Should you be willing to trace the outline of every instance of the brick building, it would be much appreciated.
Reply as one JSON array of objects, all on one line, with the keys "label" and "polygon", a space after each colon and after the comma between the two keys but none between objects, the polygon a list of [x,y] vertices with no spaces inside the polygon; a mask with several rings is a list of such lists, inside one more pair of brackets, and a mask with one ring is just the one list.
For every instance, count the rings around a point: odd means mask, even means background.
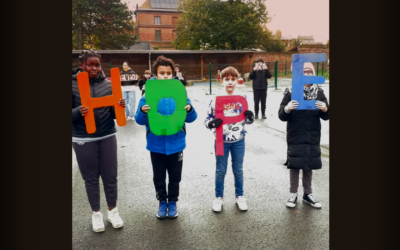
[{"label": "brick building", "polygon": [[139,7],[138,4],[134,12],[136,21],[135,24],[135,34],[137,37],[138,43],[148,43],[151,48],[157,48],[161,50],[174,50],[172,43],[176,38],[176,27],[180,14],[177,10],[178,6],[180,0],[145,0],[143,4]]}]

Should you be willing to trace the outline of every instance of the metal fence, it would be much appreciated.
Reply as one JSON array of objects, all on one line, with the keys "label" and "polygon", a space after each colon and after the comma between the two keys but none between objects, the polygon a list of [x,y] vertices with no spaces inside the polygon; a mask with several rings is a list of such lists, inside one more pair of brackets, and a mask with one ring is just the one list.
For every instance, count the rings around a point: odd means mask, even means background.
[{"label": "metal fence", "polygon": [[[187,81],[202,82],[214,81],[218,81],[218,72],[229,66],[235,67],[238,71],[245,81],[249,81],[248,76],[252,68],[242,63],[211,64],[206,64],[202,65],[199,63],[192,63],[194,64],[181,65],[181,70]],[[291,78],[291,61],[267,61],[266,64],[272,75],[271,79],[275,84],[276,87],[277,78]],[[327,79],[329,79],[329,64],[324,62],[319,63],[313,63],[317,76],[323,76]],[[130,64],[131,69],[141,77],[144,73],[144,71],[149,69],[149,64]],[[118,65],[113,65],[112,62],[102,62],[101,66],[106,76],[110,76],[110,69],[116,67],[122,68]],[[72,68],[76,68],[80,66],[76,62],[72,64]],[[255,61],[253,63],[254,66]]]}]

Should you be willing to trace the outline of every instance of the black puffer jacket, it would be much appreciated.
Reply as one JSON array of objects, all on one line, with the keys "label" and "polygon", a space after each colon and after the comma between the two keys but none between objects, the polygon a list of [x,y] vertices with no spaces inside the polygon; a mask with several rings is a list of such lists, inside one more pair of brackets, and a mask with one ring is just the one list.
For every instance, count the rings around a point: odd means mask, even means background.
[{"label": "black puffer jacket", "polygon": [[268,69],[263,69],[265,70],[255,70],[251,71],[248,78],[253,80],[253,90],[266,89],[267,89],[268,85],[268,81],[266,80],[271,78],[271,74]]},{"label": "black puffer jacket", "polygon": [[[76,75],[83,70],[80,69],[73,69],[72,72],[72,137],[100,137],[108,135],[116,132],[115,124],[114,119],[116,118],[115,115],[114,107],[106,107],[98,108],[94,109],[95,120],[96,128],[96,132],[92,134],[88,134],[86,130],[86,124],[84,118],[81,114],[79,110],[81,103],[80,95]],[[97,79],[89,79],[91,96],[94,97],[100,97],[107,96],[112,94],[111,86],[111,82],[105,79],[104,75],[102,73]]]},{"label": "black puffer jacket", "polygon": [[286,164],[289,169],[304,169],[308,170],[313,169],[318,169],[322,168],[320,143],[321,131],[321,126],[320,119],[327,120],[329,119],[329,107],[327,99],[322,89],[318,89],[317,100],[325,102],[328,108],[327,113],[320,110],[292,110],[289,114],[285,113],[284,108],[291,100],[291,93],[287,88],[280,106],[278,114],[281,121],[287,121],[287,141],[288,147]]}]

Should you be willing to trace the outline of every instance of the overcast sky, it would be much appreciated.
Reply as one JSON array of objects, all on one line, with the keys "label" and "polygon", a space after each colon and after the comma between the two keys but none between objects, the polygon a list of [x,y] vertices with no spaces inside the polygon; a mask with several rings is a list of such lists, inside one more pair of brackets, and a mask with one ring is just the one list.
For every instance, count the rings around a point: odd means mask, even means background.
[{"label": "overcast sky", "polygon": [[[329,0],[265,0],[265,2],[269,16],[272,17],[272,21],[267,24],[267,28],[275,33],[278,28],[282,31],[282,36],[291,36],[293,39],[299,35],[313,35],[316,42],[321,42],[326,43],[329,38]],[[120,0],[123,2],[127,3],[131,11],[136,9],[136,4],[141,5],[146,1],[144,0]]]}]

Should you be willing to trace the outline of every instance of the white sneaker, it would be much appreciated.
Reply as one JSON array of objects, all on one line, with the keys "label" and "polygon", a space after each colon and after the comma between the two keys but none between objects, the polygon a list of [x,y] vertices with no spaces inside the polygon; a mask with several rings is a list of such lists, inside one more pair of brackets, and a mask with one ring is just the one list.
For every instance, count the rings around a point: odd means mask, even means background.
[{"label": "white sneaker", "polygon": [[289,200],[287,200],[286,205],[287,207],[292,208],[296,207],[297,203],[298,194],[296,193],[291,193],[291,196]]},{"label": "white sneaker", "polygon": [[103,216],[101,212],[100,211],[98,212],[93,212],[92,217],[92,226],[94,231],[97,232],[102,232],[106,229],[105,228],[103,220]]},{"label": "white sneaker", "polygon": [[212,210],[215,212],[221,212],[223,203],[223,198],[221,197],[216,197],[213,201]]},{"label": "white sneaker", "polygon": [[116,207],[110,211],[108,211],[108,220],[112,225],[115,228],[119,228],[123,227],[123,222],[120,216],[117,208]]},{"label": "white sneaker", "polygon": [[238,206],[239,210],[244,211],[248,210],[247,203],[246,204],[246,199],[242,196],[237,196],[236,198],[236,202]]}]

